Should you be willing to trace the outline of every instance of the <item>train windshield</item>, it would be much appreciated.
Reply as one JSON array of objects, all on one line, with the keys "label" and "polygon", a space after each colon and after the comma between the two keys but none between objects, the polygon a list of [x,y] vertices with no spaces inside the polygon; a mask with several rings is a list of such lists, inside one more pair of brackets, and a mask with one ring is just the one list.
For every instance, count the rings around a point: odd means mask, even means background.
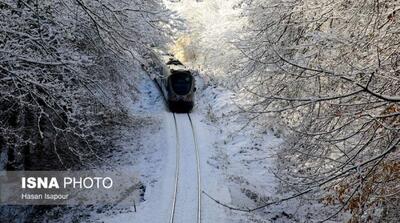
[{"label": "train windshield", "polygon": [[190,72],[174,72],[172,76],[171,74],[171,85],[174,92],[179,95],[185,95],[189,93],[191,89],[192,81],[192,77],[190,74]]},{"label": "train windshield", "polygon": [[173,59],[169,58],[171,59],[167,62],[167,65],[183,65],[179,60]]}]

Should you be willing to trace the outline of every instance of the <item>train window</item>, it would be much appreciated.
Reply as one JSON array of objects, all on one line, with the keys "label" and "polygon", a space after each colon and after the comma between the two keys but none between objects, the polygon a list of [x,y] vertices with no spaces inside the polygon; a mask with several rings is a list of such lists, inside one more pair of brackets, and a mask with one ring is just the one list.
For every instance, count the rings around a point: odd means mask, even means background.
[{"label": "train window", "polygon": [[189,93],[191,89],[192,85],[192,77],[190,76],[190,72],[189,74],[185,72],[186,73],[176,73],[171,76],[171,85],[174,92],[179,95],[185,95]]}]

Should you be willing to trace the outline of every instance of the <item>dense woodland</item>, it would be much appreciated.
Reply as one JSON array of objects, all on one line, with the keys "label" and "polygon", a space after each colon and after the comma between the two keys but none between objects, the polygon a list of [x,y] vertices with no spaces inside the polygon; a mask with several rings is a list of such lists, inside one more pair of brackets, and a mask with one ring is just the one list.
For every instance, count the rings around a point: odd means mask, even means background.
[{"label": "dense woodland", "polygon": [[316,1],[244,0],[242,5],[249,20],[248,31],[251,34],[236,43],[243,56],[239,64],[234,67],[233,72],[237,81],[237,89],[252,102],[242,107],[256,119],[273,114],[287,130],[286,141],[279,156],[281,161],[277,173],[281,178],[283,184],[290,188],[294,196],[303,195],[307,198],[316,199],[329,206],[336,205],[336,210],[326,217],[326,221],[342,211],[349,211],[352,215],[351,222],[365,222],[375,218],[381,207],[390,204],[388,208],[393,210],[393,205],[398,204],[400,188],[400,154],[399,150],[400,136],[400,33],[399,16],[400,5],[398,1]]},{"label": "dense woodland", "polygon": [[[349,222],[366,222],[379,219],[397,220],[400,186],[400,2],[396,0],[373,1],[347,0],[327,1],[308,0],[296,1],[268,0],[242,0],[234,6],[240,13],[240,32],[220,34],[227,39],[229,47],[218,44],[206,33],[192,33],[189,51],[192,59],[224,74],[213,74],[215,79],[222,80],[220,84],[237,92],[238,106],[254,121],[271,127],[270,119],[277,122],[272,124],[283,129],[285,141],[278,155],[278,166],[276,172],[286,195],[284,201],[295,198],[318,201],[327,208],[325,220],[330,220],[345,212],[352,214]],[[128,70],[140,66],[142,56],[151,44],[165,44],[171,35],[171,15],[158,0],[136,0],[128,1],[96,0],[92,1],[82,0],[1,0],[0,6],[0,145],[2,156],[6,158],[5,169],[14,170],[45,168],[50,156],[54,161],[50,168],[70,168],[95,158],[102,158],[99,150],[107,145],[104,127],[120,124],[127,114],[123,99],[128,95],[135,101],[135,77]],[[258,207],[263,208],[281,202],[277,200]],[[34,167],[31,160],[38,161]]]},{"label": "dense woodland", "polygon": [[[71,0],[2,0],[0,5],[0,170],[51,170],[84,169],[107,165],[109,156],[114,149],[115,128],[123,128],[130,130],[139,128],[141,121],[129,114],[128,109],[137,99],[137,89],[135,72],[139,72],[142,56],[151,44],[159,44],[165,42],[168,24],[168,13],[158,0],[145,1]],[[61,217],[70,211],[80,213],[76,218],[82,217],[82,211],[91,211],[78,206],[75,211],[68,208],[37,206],[0,206],[0,214],[3,222],[42,222],[48,213],[54,218]]]},{"label": "dense woodland", "polygon": [[[345,0],[331,1],[304,0],[300,1],[265,0],[239,0],[231,4],[216,0],[207,5],[221,13],[223,7],[232,6],[237,12],[226,10],[216,23],[212,15],[208,20],[206,11],[194,18],[191,25],[195,32],[183,37],[178,44],[185,46],[180,51],[184,58],[205,70],[215,81],[235,91],[237,104],[243,113],[247,114],[251,121],[266,129],[272,127],[284,134],[285,142],[277,155],[278,165],[275,173],[286,193],[281,200],[301,199],[305,202],[312,201],[326,205],[325,220],[333,220],[338,214],[351,213],[351,222],[363,222],[380,219],[383,215],[385,220],[398,221],[400,184],[400,154],[399,150],[400,136],[400,2],[395,0],[379,1],[349,1]],[[279,203],[279,199],[259,206],[260,210]]]},{"label": "dense woodland", "polygon": [[68,168],[88,164],[87,159],[102,158],[100,153],[108,143],[103,130],[126,114],[122,97],[131,97],[135,101],[135,77],[130,73],[138,65],[142,55],[147,49],[149,44],[156,44],[164,41],[164,32],[160,28],[166,13],[159,1],[98,1],[64,0],[56,1],[6,0],[0,2],[0,109],[0,146],[2,153],[6,155],[6,169],[13,170],[50,168],[42,165],[51,164],[51,168]]}]

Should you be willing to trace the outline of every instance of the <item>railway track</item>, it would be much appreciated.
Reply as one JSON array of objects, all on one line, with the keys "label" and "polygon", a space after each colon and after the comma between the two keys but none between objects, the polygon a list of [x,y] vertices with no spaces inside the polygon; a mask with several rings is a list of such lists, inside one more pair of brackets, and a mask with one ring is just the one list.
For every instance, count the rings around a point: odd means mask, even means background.
[{"label": "railway track", "polygon": [[175,126],[176,144],[176,159],[175,176],[171,211],[170,216],[169,223],[185,223],[189,222],[194,223],[201,223],[201,180],[200,163],[199,150],[196,132],[192,118],[189,114],[179,114],[173,113],[173,117]]}]

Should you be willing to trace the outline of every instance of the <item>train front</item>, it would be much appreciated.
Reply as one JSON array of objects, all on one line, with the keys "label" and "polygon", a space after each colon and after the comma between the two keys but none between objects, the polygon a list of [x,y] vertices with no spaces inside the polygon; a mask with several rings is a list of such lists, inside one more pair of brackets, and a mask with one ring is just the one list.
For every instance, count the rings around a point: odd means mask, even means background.
[{"label": "train front", "polygon": [[168,78],[168,101],[169,107],[172,112],[186,113],[191,111],[194,106],[194,91],[195,93],[194,78],[189,70],[171,70],[171,74]]}]

